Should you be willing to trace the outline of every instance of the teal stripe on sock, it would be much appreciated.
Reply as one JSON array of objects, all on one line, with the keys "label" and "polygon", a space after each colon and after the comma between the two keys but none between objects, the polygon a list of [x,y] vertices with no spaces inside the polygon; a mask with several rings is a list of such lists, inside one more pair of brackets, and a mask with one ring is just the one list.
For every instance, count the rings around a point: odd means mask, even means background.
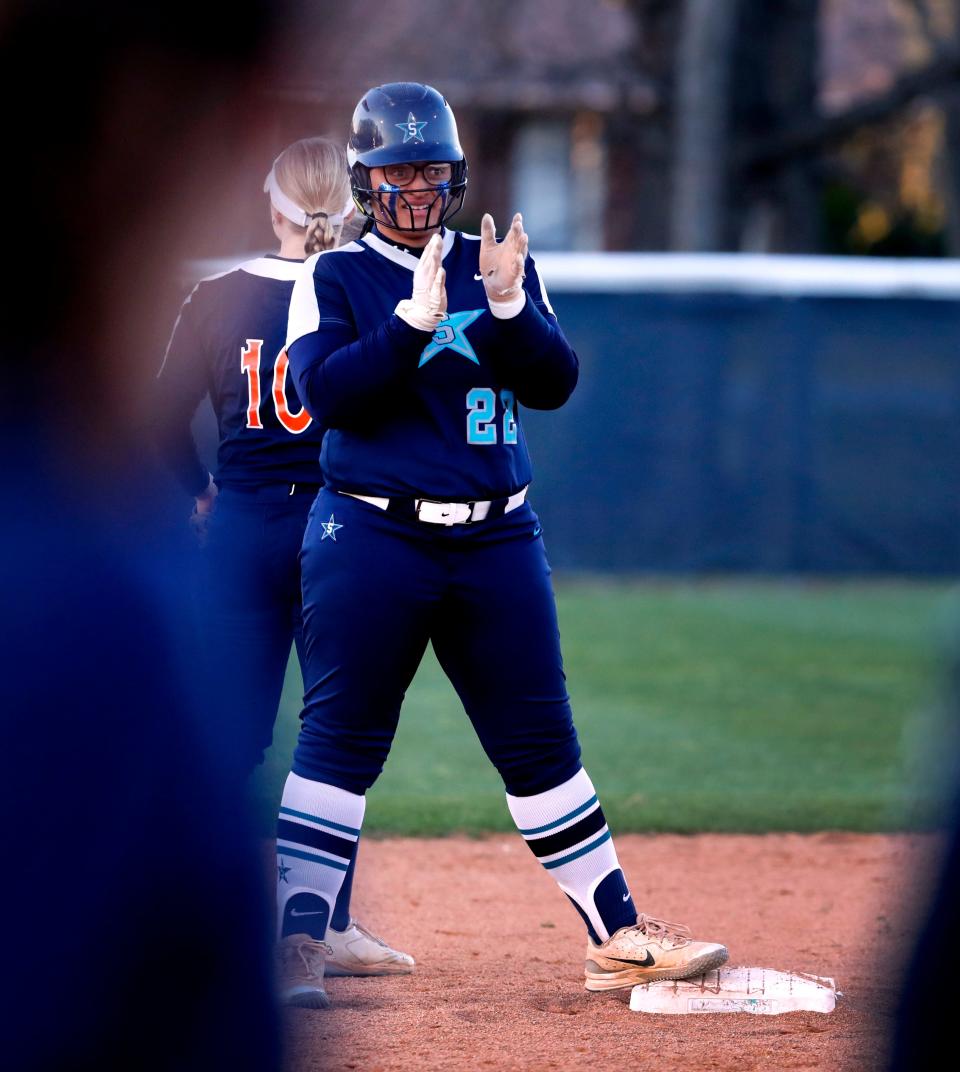
[{"label": "teal stripe on sock", "polygon": [[280,858],[288,856],[324,865],[333,869],[339,870],[344,872],[348,870],[349,864],[300,850],[277,845],[277,854]]},{"label": "teal stripe on sock", "polygon": [[525,837],[529,837],[546,832],[560,826],[581,814],[598,802],[598,797],[594,794],[589,800],[577,808],[553,822],[540,827],[528,829],[519,829],[519,833]]},{"label": "teal stripe on sock", "polygon": [[280,813],[307,820],[337,831],[359,837],[361,830],[353,828],[328,820],[282,806],[278,809]]},{"label": "teal stripe on sock", "polygon": [[573,861],[588,853],[612,837],[609,830],[608,830],[591,843],[564,857],[550,862],[542,863],[546,869],[552,869]]}]

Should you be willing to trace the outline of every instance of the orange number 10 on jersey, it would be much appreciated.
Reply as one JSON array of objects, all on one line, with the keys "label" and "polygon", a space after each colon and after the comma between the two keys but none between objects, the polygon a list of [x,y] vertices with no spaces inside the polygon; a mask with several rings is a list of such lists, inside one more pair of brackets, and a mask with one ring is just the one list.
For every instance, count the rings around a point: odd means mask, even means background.
[{"label": "orange number 10 on jersey", "polygon": [[[282,349],[275,359],[272,386],[272,393],[275,412],[278,420],[283,427],[292,434],[300,434],[311,424],[311,418],[303,406],[296,414],[290,411],[286,396],[286,383],[289,361],[286,351]],[[263,425],[260,416],[261,392],[260,375],[262,339],[247,339],[245,347],[241,348],[241,370],[247,375],[248,387],[247,428],[262,429]]]}]

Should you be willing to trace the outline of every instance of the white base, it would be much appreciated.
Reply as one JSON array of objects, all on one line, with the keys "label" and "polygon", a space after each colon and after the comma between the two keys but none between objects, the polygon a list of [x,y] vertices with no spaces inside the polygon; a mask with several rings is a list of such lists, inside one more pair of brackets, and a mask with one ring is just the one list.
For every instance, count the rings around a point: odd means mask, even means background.
[{"label": "white base", "polygon": [[826,977],[754,967],[725,967],[702,976],[680,981],[658,981],[635,986],[631,992],[630,1009],[635,1012],[671,1014],[707,1013],[745,1013],[757,1015],[775,1015],[794,1011],[833,1012],[838,994],[834,980]]}]

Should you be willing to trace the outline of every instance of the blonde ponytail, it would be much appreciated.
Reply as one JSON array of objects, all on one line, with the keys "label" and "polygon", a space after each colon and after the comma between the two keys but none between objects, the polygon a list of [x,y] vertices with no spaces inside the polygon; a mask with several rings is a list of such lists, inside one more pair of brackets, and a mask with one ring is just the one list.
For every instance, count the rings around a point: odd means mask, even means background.
[{"label": "blonde ponytail", "polygon": [[310,219],[305,229],[304,250],[306,255],[336,247],[342,230],[344,208],[350,202],[350,180],[345,152],[340,145],[325,137],[315,137],[298,141],[287,147],[274,162],[273,173],[282,192],[304,211]]},{"label": "blonde ponytail", "polygon": [[319,212],[313,215],[306,229],[304,248],[306,255],[336,247],[342,230],[342,222],[335,226],[330,222],[328,214],[324,212]]}]

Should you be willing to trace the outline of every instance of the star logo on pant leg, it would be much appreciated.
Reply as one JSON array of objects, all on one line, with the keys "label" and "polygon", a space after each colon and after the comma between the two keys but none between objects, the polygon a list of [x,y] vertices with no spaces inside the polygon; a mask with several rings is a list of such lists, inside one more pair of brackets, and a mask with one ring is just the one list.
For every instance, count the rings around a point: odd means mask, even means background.
[{"label": "star logo on pant leg", "polygon": [[283,882],[289,884],[289,881],[286,876],[292,868],[286,865],[282,857],[281,857],[278,864],[278,882]]},{"label": "star logo on pant leg", "polygon": [[420,142],[424,142],[425,140],[422,134],[422,129],[427,125],[427,121],[417,121],[413,113],[409,111],[407,121],[403,123],[397,123],[393,125],[404,132],[403,144],[413,140]]},{"label": "star logo on pant leg", "polygon": [[443,349],[451,349],[474,363],[480,364],[472,346],[466,337],[465,331],[485,310],[479,309],[450,314],[439,325],[433,335],[432,341],[422,352],[418,367],[422,367]]},{"label": "star logo on pant leg", "polygon": [[323,534],[321,538],[321,542],[329,537],[336,543],[336,531],[345,526],[335,522],[334,514],[331,514],[328,522],[321,522],[321,527],[323,530]]}]

